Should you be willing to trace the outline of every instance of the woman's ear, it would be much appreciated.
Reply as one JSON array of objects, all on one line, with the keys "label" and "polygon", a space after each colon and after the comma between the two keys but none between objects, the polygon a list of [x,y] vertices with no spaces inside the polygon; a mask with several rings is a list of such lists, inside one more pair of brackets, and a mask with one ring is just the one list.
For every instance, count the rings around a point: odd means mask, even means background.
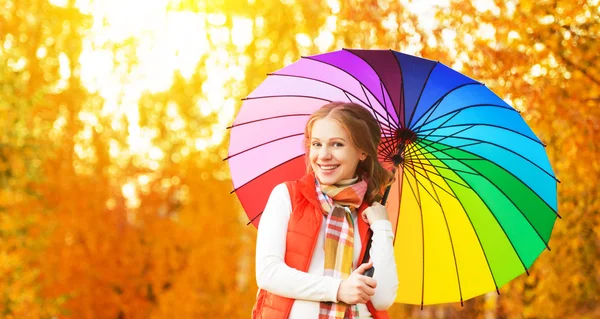
[{"label": "woman's ear", "polygon": [[367,153],[361,153],[359,156],[359,161],[361,161],[361,162],[365,160],[367,156]]}]

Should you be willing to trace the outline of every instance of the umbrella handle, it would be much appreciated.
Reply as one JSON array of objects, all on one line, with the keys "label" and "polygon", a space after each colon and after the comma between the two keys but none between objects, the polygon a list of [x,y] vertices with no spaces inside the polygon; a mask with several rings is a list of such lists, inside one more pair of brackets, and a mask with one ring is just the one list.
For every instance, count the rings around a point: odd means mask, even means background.
[{"label": "umbrella handle", "polygon": [[385,206],[387,200],[391,187],[391,185],[388,185],[386,189],[382,198],[381,203],[381,204]]}]

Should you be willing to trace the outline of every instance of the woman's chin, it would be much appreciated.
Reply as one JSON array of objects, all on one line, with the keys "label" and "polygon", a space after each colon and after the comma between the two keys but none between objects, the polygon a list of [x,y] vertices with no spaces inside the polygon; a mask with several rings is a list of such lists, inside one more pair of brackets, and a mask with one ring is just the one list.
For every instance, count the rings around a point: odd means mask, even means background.
[{"label": "woman's chin", "polygon": [[338,182],[339,182],[340,178],[339,179],[338,174],[326,173],[322,172],[318,172],[316,175],[320,183],[326,185],[332,185]]}]

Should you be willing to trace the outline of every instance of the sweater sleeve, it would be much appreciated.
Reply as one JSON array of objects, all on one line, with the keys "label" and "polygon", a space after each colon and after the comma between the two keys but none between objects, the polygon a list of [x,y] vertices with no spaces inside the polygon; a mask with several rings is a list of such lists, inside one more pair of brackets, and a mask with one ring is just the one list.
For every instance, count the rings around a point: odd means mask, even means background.
[{"label": "sweater sleeve", "polygon": [[393,247],[393,241],[394,235],[392,232],[392,227],[390,222],[386,220],[381,220],[373,223],[370,227],[373,232],[370,254],[375,270],[373,277],[377,282],[377,286],[375,289],[375,293],[371,301],[376,310],[386,310],[393,304],[396,297],[398,286],[398,279]]},{"label": "sweater sleeve", "polygon": [[261,217],[258,229],[256,249],[256,275],[258,287],[280,296],[295,299],[301,299],[313,301],[330,301],[337,302],[337,292],[342,280],[327,276],[311,274],[289,267],[284,261],[288,223],[292,211],[290,196],[285,184],[280,184],[274,188]]}]

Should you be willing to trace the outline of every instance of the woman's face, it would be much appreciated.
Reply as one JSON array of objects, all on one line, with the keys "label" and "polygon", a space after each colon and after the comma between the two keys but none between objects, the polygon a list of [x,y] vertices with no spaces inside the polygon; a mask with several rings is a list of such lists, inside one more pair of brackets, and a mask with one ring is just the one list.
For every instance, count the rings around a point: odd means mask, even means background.
[{"label": "woman's face", "polygon": [[332,185],[337,183],[342,180],[354,177],[359,160],[365,160],[366,154],[360,151],[352,142],[349,135],[343,127],[337,122],[329,118],[322,118],[314,122],[310,134],[311,138],[310,142],[309,157],[310,164],[316,176],[321,184],[328,185]]}]

